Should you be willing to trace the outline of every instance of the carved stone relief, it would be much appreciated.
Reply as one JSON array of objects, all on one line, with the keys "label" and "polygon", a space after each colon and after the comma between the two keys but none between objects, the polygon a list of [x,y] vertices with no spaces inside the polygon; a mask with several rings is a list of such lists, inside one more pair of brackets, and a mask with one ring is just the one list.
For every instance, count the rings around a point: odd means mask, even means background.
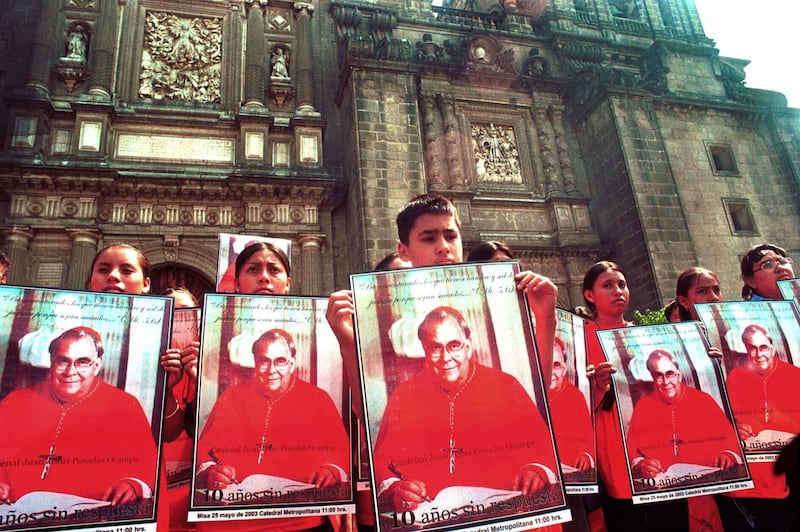
[{"label": "carved stone relief", "polygon": [[476,174],[479,182],[484,182],[509,184],[522,184],[522,177],[519,153],[513,127],[491,124],[473,124],[471,128],[472,145],[476,167]]},{"label": "carved stone relief", "polygon": [[172,100],[202,103],[220,103],[222,32],[222,22],[220,18],[185,17],[167,13],[150,11],[146,13],[146,23],[140,80],[139,97],[161,100]]}]

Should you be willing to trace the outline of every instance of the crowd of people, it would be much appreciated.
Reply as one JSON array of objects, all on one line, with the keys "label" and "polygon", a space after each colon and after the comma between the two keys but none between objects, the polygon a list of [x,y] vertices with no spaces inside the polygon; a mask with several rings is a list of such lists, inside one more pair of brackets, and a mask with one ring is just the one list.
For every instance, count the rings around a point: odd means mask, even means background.
[{"label": "crowd of people", "polygon": [[[596,331],[635,326],[625,318],[631,295],[624,270],[614,262],[600,261],[585,273],[582,286],[585,306],[576,311],[585,318],[586,372],[592,387],[596,455],[579,447],[570,452],[570,465],[580,470],[598,468],[601,495],[567,497],[575,522],[549,528],[571,530],[689,530],[688,499],[634,505],[628,460],[611,379],[617,368],[605,358]],[[195,472],[201,485],[222,488],[259,469],[260,457],[218,460],[213,449],[238,442],[230,439],[235,432],[242,446],[254,444],[266,431],[268,422],[277,431],[311,432],[320,419],[295,408],[298,403],[284,399],[291,394],[312,395],[332,427],[325,433],[341,436],[326,447],[336,451],[280,473],[322,487],[350,480],[340,444],[345,432],[326,394],[299,379],[294,369],[297,354],[291,337],[281,330],[269,330],[253,344],[254,370],[252,380],[226,389],[197,435],[203,459]],[[418,328],[425,355],[424,375],[409,380],[389,398],[386,416],[378,434],[375,459],[379,463],[409,441],[404,413],[410,403],[426,403],[434,423],[439,396],[456,393],[469,409],[478,410],[491,389],[492,401],[516,405],[509,419],[490,415],[473,421],[457,436],[463,440],[482,438],[488,425],[503,431],[511,423],[533,440],[546,437],[546,428],[523,391],[515,389],[515,380],[496,370],[479,365],[471,355],[470,326],[457,310],[445,306],[431,311]],[[448,199],[433,193],[412,198],[397,216],[398,249],[374,266],[375,271],[462,263],[465,258],[457,209]],[[797,525],[798,506],[783,474],[775,473],[772,463],[756,462],[749,465],[755,488],[713,496],[725,530],[791,530]],[[60,406],[87,401],[87,390],[99,398],[93,378],[101,371],[102,345],[95,333],[77,329],[50,344],[52,377],[35,394]],[[530,309],[543,383],[548,383],[551,401],[564,390],[565,347],[556,336],[557,286],[546,277],[526,269],[515,276],[516,287]],[[796,386],[798,369],[775,358],[772,339],[766,329],[755,327],[742,334],[752,369],[729,374],[731,401],[736,419],[749,419],[752,402],[763,400],[758,390],[769,388],[770,398],[790,393],[777,386]],[[168,375],[163,438],[167,443],[187,434],[193,438],[200,338],[167,349],[160,362]],[[332,530],[342,528],[343,520],[311,516],[225,522],[188,523],[186,516],[190,495],[185,487],[170,489],[158,516],[159,530]],[[150,263],[134,246],[117,243],[102,249],[93,260],[86,288],[98,292],[146,294],[150,291]],[[247,246],[235,261],[235,292],[243,294],[289,295],[291,280],[289,259],[282,250],[266,242]],[[742,299],[753,301],[782,299],[777,281],[794,278],[791,261],[784,248],[763,243],[748,250],[741,261]],[[398,511],[415,508],[448,483],[453,467],[434,472],[408,467],[404,475],[392,474],[391,463],[380,468],[379,483],[373,487],[379,506]],[[699,320],[694,305],[724,300],[717,274],[702,267],[689,267],[677,277],[675,299],[664,308],[668,321]],[[538,462],[510,456],[501,466],[465,462],[460,475],[486,474],[488,468],[510,488],[527,493],[543,489],[556,478],[553,457]],[[359,383],[353,293],[345,289],[329,295],[326,317],[339,344],[348,382]],[[669,418],[672,401],[688,397],[681,383],[681,370],[669,352],[653,352],[646,365],[655,383],[673,383],[653,390],[650,409]],[[156,487],[132,473],[119,473],[120,479],[107,479],[108,489],[92,495],[119,504],[144,497]],[[473,248],[466,261],[514,260],[513,250],[502,242],[485,242]],[[359,531],[375,527],[373,500],[362,493],[357,505]],[[722,468],[735,465],[739,442],[725,441],[710,458]],[[795,433],[800,431],[800,413],[789,397],[786,404],[773,404]],[[18,479],[0,468],[0,499],[11,500],[19,493]],[[668,465],[651,456],[641,457],[632,465],[637,474],[647,475]],[[185,289],[173,288],[164,293],[175,299],[175,308],[200,306],[196,298]],[[636,416],[637,438],[650,439],[653,412]],[[754,430],[772,425],[754,419],[737,427],[741,439]],[[355,416],[363,419],[363,401],[359,385],[352,390]],[[0,421],[18,395],[17,391],[0,401]],[[10,262],[0,259],[0,282],[5,282]],[[424,437],[417,439],[420,454],[426,453]],[[63,346],[86,346],[80,354]],[[73,385],[70,375],[83,378],[81,385]],[[694,403],[708,400],[691,392]],[[721,357],[719,350],[710,349],[711,357]],[[98,437],[85,437],[88,446]]]}]

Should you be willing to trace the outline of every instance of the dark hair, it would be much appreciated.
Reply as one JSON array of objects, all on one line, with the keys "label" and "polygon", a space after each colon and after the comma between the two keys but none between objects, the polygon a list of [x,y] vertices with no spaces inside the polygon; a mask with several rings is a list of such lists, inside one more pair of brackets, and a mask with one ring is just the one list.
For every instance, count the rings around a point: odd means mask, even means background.
[{"label": "dark hair", "polygon": [[267,331],[260,336],[252,345],[252,352],[255,356],[257,350],[261,350],[263,346],[273,343],[279,340],[283,340],[288,345],[292,357],[296,357],[296,348],[292,336],[287,332],[281,329],[276,328]]},{"label": "dark hair", "polygon": [[462,314],[458,311],[450,307],[444,306],[440,306],[430,311],[423,319],[418,328],[418,338],[423,344],[431,326],[435,324],[440,324],[449,319],[454,319],[463,331],[468,340],[471,335],[471,331]]},{"label": "dark hair", "polygon": [[673,299],[664,307],[663,311],[667,322],[670,322],[670,315],[677,309],[679,313],[679,317],[681,321],[688,321],[692,318],[684,318],[684,310],[682,306],[678,303],[677,299]]},{"label": "dark hair", "polygon": [[[619,265],[611,261],[599,261],[587,270],[584,276],[582,286],[583,291],[589,290],[589,291],[593,290],[594,284],[602,273],[610,270],[619,272],[625,277],[627,277]],[[594,303],[588,301],[584,294],[584,300],[588,308],[591,312],[593,319],[596,318],[596,308]]]},{"label": "dark hair", "polygon": [[566,344],[563,339],[558,336],[554,336],[554,347],[558,346],[558,348],[561,352],[566,362],[567,356],[567,352]]},{"label": "dark hair", "polygon": [[51,341],[48,349],[51,356],[55,354],[56,348],[64,341],[68,339],[72,339],[76,340],[87,337],[93,341],[97,354],[98,358],[102,358],[104,351],[102,340],[99,333],[95,330],[89,327],[83,326],[79,326],[67,330]]},{"label": "dark hair", "polygon": [[508,245],[499,241],[484,241],[473,248],[469,253],[467,260],[467,262],[482,261],[491,260],[494,254],[499,251],[507,255],[510,259],[514,258],[512,251]]},{"label": "dark hair", "polygon": [[377,262],[372,270],[376,272],[393,270],[394,268],[390,266],[392,262],[396,260],[401,260],[397,251],[395,251],[388,254],[378,262]]},{"label": "dark hair", "polygon": [[263,251],[269,251],[276,255],[285,269],[288,277],[290,274],[290,267],[289,260],[286,254],[282,249],[270,242],[254,242],[247,245],[237,257],[235,263],[235,279],[239,280],[240,271],[251,257],[258,252]]},{"label": "dark hair", "polygon": [[197,307],[201,306],[200,305],[199,301],[190,290],[184,287],[167,287],[162,291],[162,295],[169,296],[179,295],[183,295],[188,297],[193,301],[193,306]]},{"label": "dark hair", "polygon": [[149,278],[151,274],[151,264],[145,255],[138,247],[122,242],[117,242],[106,246],[96,253],[91,263],[89,274],[87,281],[87,286],[91,283],[91,279],[94,268],[101,255],[107,251],[116,248],[131,250],[136,253],[139,266],[142,270],[144,278]]},{"label": "dark hair", "polygon": [[661,349],[656,349],[650,353],[646,362],[646,367],[649,372],[653,373],[653,365],[656,361],[660,359],[664,359],[668,360],[680,371],[678,364],[673,354],[665,350]]},{"label": "dark hair", "polygon": [[[764,243],[750,248],[741,259],[740,266],[741,277],[743,281],[748,277],[754,276],[754,267],[770,250],[779,256],[786,257],[787,255],[786,250],[776,245]],[[749,301],[754,293],[755,293],[751,287],[745,283],[741,292],[742,298]]]},{"label": "dark hair", "polygon": [[676,283],[676,298],[675,302],[680,306],[679,310],[681,321],[688,321],[692,320],[691,314],[689,309],[684,307],[677,302],[677,296],[687,297],[689,290],[696,285],[698,278],[704,275],[711,275],[719,284],[719,278],[716,273],[705,268],[695,266],[686,269],[678,276]]},{"label": "dark hair", "polygon": [[461,225],[456,208],[450,200],[436,193],[428,193],[419,195],[407,202],[396,218],[396,222],[398,233],[398,238],[403,244],[408,245],[410,232],[417,218],[425,214],[440,214],[452,216],[460,231]]}]

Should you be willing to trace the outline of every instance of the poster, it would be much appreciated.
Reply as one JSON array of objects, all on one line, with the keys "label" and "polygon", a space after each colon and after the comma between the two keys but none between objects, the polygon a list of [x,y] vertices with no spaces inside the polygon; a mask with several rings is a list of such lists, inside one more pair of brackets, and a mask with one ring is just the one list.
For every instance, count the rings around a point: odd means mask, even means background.
[{"label": "poster", "polygon": [[501,522],[504,530],[529,529],[570,520],[555,450],[527,305],[515,288],[514,276],[519,267],[517,263],[492,262],[358,274],[351,276],[356,318],[356,333],[369,448],[378,530],[480,530]]},{"label": "poster", "polygon": [[291,240],[261,236],[221,233],[219,235],[219,244],[217,280],[216,292],[229,293],[235,293],[235,263],[236,259],[243,249],[255,242],[266,242],[271,243],[280,249],[285,252],[291,264]]},{"label": "poster", "polygon": [[349,437],[351,409],[338,343],[325,318],[327,299],[304,297],[206,294],[203,307],[198,401],[197,438],[193,453],[194,472],[189,513],[189,521],[215,521],[354,513],[354,491],[350,480],[352,456]]},{"label": "poster", "polygon": [[0,286],[0,312],[4,318],[0,333],[0,481],[0,530],[55,530],[110,531],[125,528],[154,532],[159,498],[159,457],[165,377],[159,366],[159,355],[167,349],[172,305],[170,298],[5,286]]},{"label": "poster", "polygon": [[800,308],[800,279],[790,279],[788,280],[783,280],[777,281],[778,286],[784,299],[789,300],[793,300]]},{"label": "poster", "polygon": [[753,487],[726,397],[719,367],[708,354],[706,341],[698,321],[662,325],[631,327],[598,331],[597,335],[606,357],[617,368],[612,379],[621,426],[634,504],[654,502],[723,492]]},{"label": "poster", "polygon": [[584,327],[585,319],[577,315],[561,309],[557,309],[556,337],[553,354],[553,370],[548,391],[549,406],[566,494],[587,494],[599,492],[596,447],[593,412],[590,395],[590,383],[586,373],[587,364]]},{"label": "poster", "polygon": [[695,305],[699,317],[705,325],[710,343],[722,350],[727,388],[739,432],[749,461],[775,461],[781,449],[800,432],[800,406],[795,396],[800,386],[800,323],[797,307],[790,300],[753,302],[749,301],[712,303]]},{"label": "poster", "polygon": [[[191,453],[193,444],[194,420],[186,419],[186,426],[174,440],[164,442],[163,453],[166,467],[168,487],[171,488],[188,484],[191,477],[192,467]],[[170,342],[170,348],[182,349],[199,340],[200,334],[200,324],[201,308],[179,308],[173,310],[172,331]],[[180,380],[171,391],[180,406],[185,409],[194,402],[196,395],[196,380],[190,379],[183,370]],[[164,415],[169,416],[174,411],[169,411]]]}]

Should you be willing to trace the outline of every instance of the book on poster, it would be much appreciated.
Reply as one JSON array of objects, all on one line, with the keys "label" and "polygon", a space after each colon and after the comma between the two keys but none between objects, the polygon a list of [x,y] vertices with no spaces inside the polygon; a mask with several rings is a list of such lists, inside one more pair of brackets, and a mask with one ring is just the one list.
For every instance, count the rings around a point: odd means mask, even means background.
[{"label": "book on poster", "polygon": [[[154,532],[160,493],[160,443],[166,380],[158,360],[169,344],[172,300],[166,297],[5,286],[0,287],[0,311],[5,318],[0,329],[0,422],[4,429],[0,434],[0,481],[9,487],[8,504],[0,505],[0,530],[97,530],[101,527],[130,527]],[[132,502],[112,506],[106,501],[108,489],[115,493],[131,490]]]},{"label": "book on poster", "polygon": [[[414,529],[437,530],[479,530],[500,522],[508,530],[529,529],[570,520],[553,439],[528,306],[515,286],[514,275],[520,270],[517,262],[491,262],[378,272],[351,275],[361,384],[366,410],[366,427],[378,530],[382,531]],[[403,498],[403,490],[416,481],[426,484],[426,491],[417,495],[437,502],[441,493],[449,494],[447,505],[428,510]],[[517,475],[532,481],[530,492],[483,502],[472,498],[477,489],[523,491],[515,482]]]},{"label": "book on poster", "polygon": [[796,393],[800,386],[800,312],[792,300],[771,301],[739,301],[697,304],[695,308],[706,329],[710,343],[721,350],[726,387],[748,461],[775,461],[781,451],[800,431],[800,408],[797,404]]},{"label": "book on poster", "polygon": [[217,276],[216,291],[223,293],[235,293],[235,262],[238,256],[248,245],[258,242],[270,243],[284,251],[291,265],[291,252],[292,244],[291,240],[278,238],[252,235],[220,233],[219,238]]},{"label": "book on poster", "polygon": [[752,482],[725,391],[719,366],[708,353],[708,344],[698,321],[657,325],[619,328],[597,331],[597,336],[606,357],[616,370],[612,377],[615,396],[616,412],[619,417],[634,505],[724,492],[752,487]]},{"label": "book on poster", "polygon": [[327,298],[233,294],[205,294],[202,317],[196,429],[197,438],[193,450],[193,471],[188,521],[219,521],[355,513],[354,492],[351,481],[352,459],[349,434],[351,429],[351,405],[338,343],[325,317]]},{"label": "book on poster", "polygon": [[[554,349],[554,367],[548,391],[549,406],[566,494],[586,494],[599,492],[593,409],[591,408],[590,383],[586,374],[585,319],[575,314],[562,309],[557,309],[556,339]],[[563,363],[563,367],[556,366]]]}]

